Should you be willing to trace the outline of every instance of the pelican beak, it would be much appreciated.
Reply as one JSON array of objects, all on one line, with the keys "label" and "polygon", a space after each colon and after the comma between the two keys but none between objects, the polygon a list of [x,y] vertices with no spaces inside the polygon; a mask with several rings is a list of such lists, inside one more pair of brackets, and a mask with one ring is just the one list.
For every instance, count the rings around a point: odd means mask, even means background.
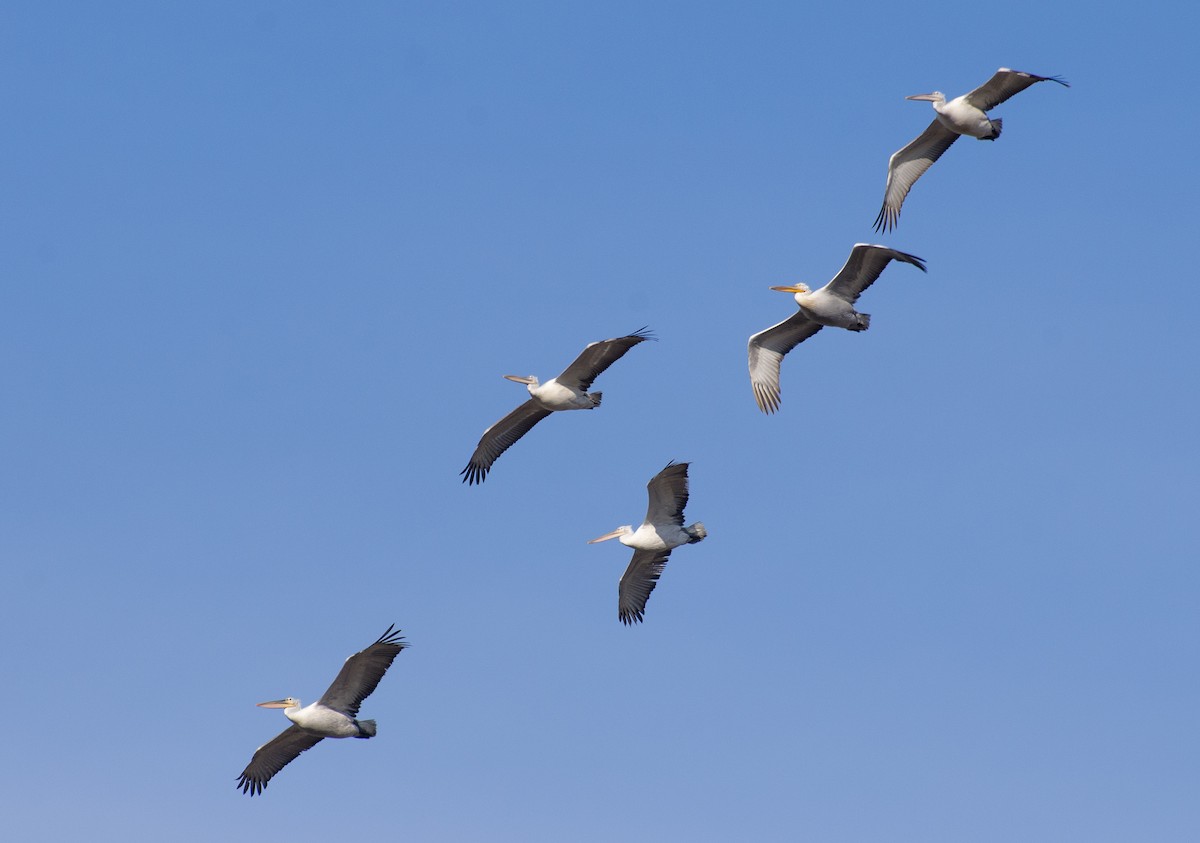
[{"label": "pelican beak", "polygon": [[531,384],[534,380],[528,376],[504,375],[503,377],[511,381],[527,385]]},{"label": "pelican beak", "polygon": [[622,534],[622,529],[617,529],[588,541],[587,544],[592,544],[602,542],[616,537]]},{"label": "pelican beak", "polygon": [[936,97],[931,93],[929,94],[924,94],[908,96],[904,99],[912,101],[927,101],[931,102],[936,101]]},{"label": "pelican beak", "polygon": [[289,701],[285,699],[280,700],[264,702],[256,704],[258,707],[271,708],[285,708],[289,707]]},{"label": "pelican beak", "polygon": [[808,288],[801,285],[792,285],[788,286],[771,286],[770,290],[795,294],[796,293],[806,292]]}]

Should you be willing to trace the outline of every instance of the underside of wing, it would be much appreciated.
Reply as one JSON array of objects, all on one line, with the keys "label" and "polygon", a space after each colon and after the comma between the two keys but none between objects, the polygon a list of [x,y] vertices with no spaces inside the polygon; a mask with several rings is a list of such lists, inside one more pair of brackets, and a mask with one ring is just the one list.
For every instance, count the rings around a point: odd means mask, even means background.
[{"label": "underside of wing", "polygon": [[357,717],[362,701],[374,691],[397,655],[408,646],[398,630],[392,624],[379,639],[370,646],[348,658],[331,685],[320,699],[319,703],[353,718]]},{"label": "underside of wing", "polygon": [[654,337],[648,329],[644,327],[627,336],[591,343],[581,353],[556,379],[559,383],[586,391],[590,388],[594,379],[634,346]]},{"label": "underside of wing", "polygon": [[667,525],[684,526],[684,512],[688,499],[688,463],[677,463],[671,462],[650,480],[647,486],[649,503],[645,522],[655,525]]},{"label": "underside of wing", "polygon": [[243,792],[253,796],[261,793],[273,776],[303,752],[320,742],[322,737],[305,732],[294,724],[258,749],[245,769],[240,775],[237,785]]},{"label": "underside of wing", "polygon": [[531,398],[485,431],[478,444],[468,464],[460,473],[463,477],[463,481],[471,485],[482,483],[486,478],[495,460],[540,421],[550,415],[552,411],[542,408]]},{"label": "underside of wing", "polygon": [[888,173],[883,204],[875,222],[875,230],[885,232],[896,226],[904,200],[914,183],[954,142],[959,136],[935,119],[919,137],[892,155],[889,161]]},{"label": "underside of wing", "polygon": [[912,264],[925,271],[924,263],[921,258],[884,246],[859,243],[854,245],[846,263],[825,289],[852,304],[856,303],[861,293],[873,284],[890,261],[896,260]]},{"label": "underside of wing", "polygon": [[665,567],[670,551],[644,551],[638,550],[634,555],[619,583],[619,619],[626,625],[642,622],[647,601]]},{"label": "underside of wing", "polygon": [[1044,81],[1053,81],[1070,88],[1066,81],[1056,76],[1042,76],[1001,67],[987,82],[966,95],[967,101],[972,105],[986,112],[1034,84]]},{"label": "underside of wing", "polygon": [[789,318],[750,337],[748,347],[749,374],[757,406],[765,413],[773,413],[779,409],[781,396],[780,381],[780,368],[783,357],[798,344],[817,333],[822,326],[806,316],[801,309]]}]

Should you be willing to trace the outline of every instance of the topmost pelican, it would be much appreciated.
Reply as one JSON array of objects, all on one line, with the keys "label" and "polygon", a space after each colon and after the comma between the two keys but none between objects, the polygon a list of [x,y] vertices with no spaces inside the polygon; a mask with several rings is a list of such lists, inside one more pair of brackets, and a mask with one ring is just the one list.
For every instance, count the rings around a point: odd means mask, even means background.
[{"label": "topmost pelican", "polygon": [[1002,120],[989,118],[985,113],[1031,85],[1043,81],[1053,81],[1068,87],[1066,80],[1056,76],[1041,76],[1001,67],[988,82],[972,91],[947,102],[944,94],[939,91],[905,97],[909,100],[932,102],[937,117],[922,134],[890,157],[884,202],[875,223],[875,231],[886,231],[897,224],[903,202],[912,185],[950,146],[961,135],[969,135],[981,140],[994,140],[1001,134]]},{"label": "topmost pelican", "polygon": [[555,411],[579,409],[593,409],[601,404],[602,392],[587,393],[594,379],[635,345],[653,337],[646,327],[628,335],[589,344],[561,374],[543,384],[534,376],[504,375],[506,379],[526,385],[531,397],[484,432],[467,466],[462,470],[463,482],[473,485],[484,481],[494,461],[537,423]]}]

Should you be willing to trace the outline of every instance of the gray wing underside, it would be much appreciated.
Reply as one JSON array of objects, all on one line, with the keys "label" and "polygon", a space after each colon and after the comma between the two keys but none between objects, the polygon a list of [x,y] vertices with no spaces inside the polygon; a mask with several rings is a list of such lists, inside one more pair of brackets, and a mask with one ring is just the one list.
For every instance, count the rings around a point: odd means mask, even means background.
[{"label": "gray wing underside", "polygon": [[620,621],[627,625],[642,622],[647,601],[665,567],[670,551],[647,551],[637,550],[620,581],[618,606]]},{"label": "gray wing underside", "polygon": [[240,776],[237,785],[243,792],[253,796],[261,793],[273,776],[302,753],[321,741],[322,737],[305,732],[293,724],[269,742],[258,749]]},{"label": "gray wing underside", "polygon": [[645,522],[654,525],[665,525],[684,526],[684,512],[688,499],[688,463],[677,463],[671,462],[650,480],[647,486],[649,501]]},{"label": "gray wing underside", "polygon": [[490,427],[483,434],[468,464],[462,471],[463,481],[471,485],[482,483],[486,478],[495,460],[539,422],[553,412],[545,409],[531,398]]},{"label": "gray wing underside", "polygon": [[798,310],[791,317],[750,337],[748,345],[748,358],[750,378],[757,406],[765,413],[773,413],[779,409],[781,396],[780,379],[780,368],[783,357],[797,345],[817,333],[822,326],[806,316],[802,310]]},{"label": "gray wing underside", "polygon": [[392,624],[379,639],[370,646],[348,658],[331,685],[320,699],[319,703],[353,718],[357,717],[362,701],[374,691],[397,655],[408,646]]},{"label": "gray wing underside", "polygon": [[590,343],[580,354],[556,379],[560,383],[586,392],[590,388],[594,379],[634,346],[654,337],[645,327],[626,336]]},{"label": "gray wing underside", "polygon": [[967,101],[972,105],[986,112],[1034,84],[1044,81],[1052,81],[1070,88],[1066,81],[1056,76],[1042,76],[1001,67],[988,81],[966,95]]},{"label": "gray wing underside", "polygon": [[891,260],[909,263],[926,272],[924,264],[921,258],[884,246],[859,243],[855,244],[845,265],[824,289],[834,294],[853,305],[862,293],[874,283]]},{"label": "gray wing underside", "polygon": [[875,222],[875,230],[885,232],[896,226],[904,200],[913,185],[955,141],[960,136],[944,126],[935,118],[922,134],[900,150],[893,154],[889,160],[888,173],[883,204]]}]

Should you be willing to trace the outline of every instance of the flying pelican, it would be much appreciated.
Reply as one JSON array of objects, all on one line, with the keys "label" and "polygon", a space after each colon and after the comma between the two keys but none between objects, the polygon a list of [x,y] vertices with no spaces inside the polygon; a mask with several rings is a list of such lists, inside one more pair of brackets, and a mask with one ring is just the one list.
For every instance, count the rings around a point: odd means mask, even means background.
[{"label": "flying pelican", "polygon": [[688,500],[688,463],[670,463],[647,483],[649,504],[645,520],[636,531],[629,525],[624,525],[587,543],[592,544],[615,538],[636,551],[619,584],[619,619],[628,626],[643,620],[646,603],[664,568],[672,549],[681,545],[700,542],[708,533],[701,521],[685,527],[683,512]]},{"label": "flying pelican", "polygon": [[348,658],[330,687],[316,703],[303,707],[298,699],[291,697],[257,704],[265,708],[281,708],[292,725],[256,751],[250,762],[240,776],[237,786],[252,796],[261,793],[272,777],[304,751],[314,746],[324,738],[370,738],[376,736],[376,721],[356,719],[362,701],[373,692],[396,656],[408,646],[398,630],[391,624],[386,632],[370,646]]},{"label": "flying pelican", "polygon": [[990,119],[985,113],[1036,82],[1053,81],[1069,88],[1067,81],[1057,76],[1041,76],[1001,67],[987,83],[966,94],[948,102],[941,92],[908,96],[908,100],[931,102],[936,113],[935,120],[913,141],[892,155],[889,162],[884,202],[875,223],[875,231],[886,231],[897,224],[903,201],[916,180],[963,134],[982,140],[994,140],[1001,135],[1002,119]]},{"label": "flying pelican", "polygon": [[602,392],[587,393],[594,379],[634,346],[648,339],[654,339],[650,331],[644,327],[629,335],[589,344],[561,374],[540,385],[537,376],[503,375],[505,379],[526,385],[531,397],[484,432],[468,464],[462,471],[463,481],[471,485],[483,482],[495,460],[540,421],[555,411],[597,408],[601,402]]},{"label": "flying pelican", "polygon": [[783,357],[794,347],[815,334],[824,326],[840,327],[852,331],[864,331],[869,327],[870,315],[855,311],[853,306],[862,292],[876,280],[892,259],[912,264],[926,272],[922,259],[884,246],[859,243],[853,246],[849,259],[840,271],[828,284],[814,292],[803,283],[790,286],[771,286],[772,290],[793,293],[799,310],[789,318],[750,337],[748,345],[750,379],[757,404],[764,413],[772,413],[780,407],[780,365]]}]

